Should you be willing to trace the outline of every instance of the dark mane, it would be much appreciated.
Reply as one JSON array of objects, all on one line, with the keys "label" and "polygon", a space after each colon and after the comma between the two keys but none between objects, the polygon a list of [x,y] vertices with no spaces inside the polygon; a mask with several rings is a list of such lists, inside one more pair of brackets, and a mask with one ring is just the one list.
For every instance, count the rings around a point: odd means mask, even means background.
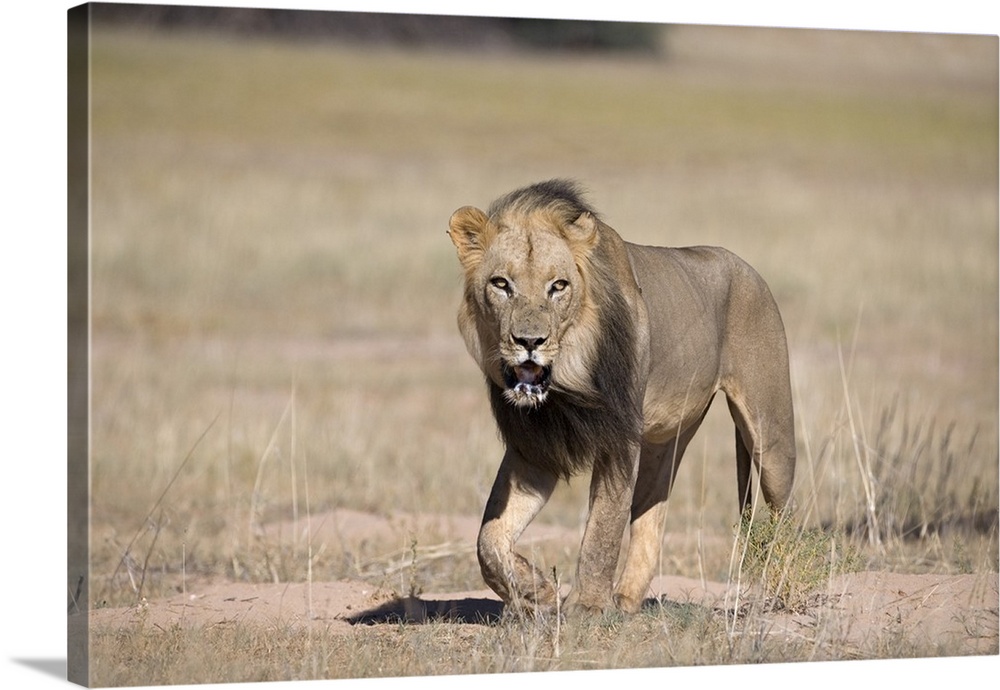
[{"label": "dark mane", "polygon": [[538,183],[511,192],[493,202],[488,208],[487,215],[494,219],[507,212],[528,213],[544,209],[562,213],[564,222],[571,222],[585,212],[589,212],[597,218],[598,214],[584,201],[582,188],[574,181],[563,179],[555,179]]}]

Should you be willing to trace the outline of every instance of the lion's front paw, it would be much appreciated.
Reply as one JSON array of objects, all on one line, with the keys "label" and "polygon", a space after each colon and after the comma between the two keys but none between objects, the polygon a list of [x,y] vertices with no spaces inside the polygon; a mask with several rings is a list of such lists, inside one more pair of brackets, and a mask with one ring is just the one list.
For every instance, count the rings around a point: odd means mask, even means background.
[{"label": "lion's front paw", "polygon": [[625,613],[632,614],[637,613],[640,609],[643,603],[641,599],[637,599],[620,593],[616,593],[613,598],[616,608]]},{"label": "lion's front paw", "polygon": [[602,615],[618,611],[616,604],[610,593],[604,596],[582,593],[574,588],[562,603],[562,610],[568,617],[585,617],[597,615]]}]

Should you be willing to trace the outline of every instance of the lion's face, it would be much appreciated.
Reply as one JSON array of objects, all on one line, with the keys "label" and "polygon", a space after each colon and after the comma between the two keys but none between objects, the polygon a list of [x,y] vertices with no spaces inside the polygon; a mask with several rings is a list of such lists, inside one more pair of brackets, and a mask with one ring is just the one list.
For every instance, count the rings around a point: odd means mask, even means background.
[{"label": "lion's face", "polygon": [[456,212],[452,219],[450,232],[466,274],[466,302],[460,315],[460,326],[470,350],[487,376],[504,390],[504,396],[512,404],[524,407],[536,407],[544,403],[552,385],[568,384],[579,367],[579,352],[570,347],[571,353],[564,357],[564,346],[585,307],[585,284],[579,268],[580,252],[588,249],[586,241],[594,229],[586,220],[567,227],[549,214],[521,214],[492,221],[478,210],[467,207]]},{"label": "lion's face", "polygon": [[515,226],[502,231],[486,252],[477,276],[477,286],[481,285],[483,313],[495,334],[499,371],[507,399],[513,404],[530,407],[543,404],[551,384],[553,364],[557,361],[561,336],[565,324],[570,322],[579,308],[581,281],[570,252],[564,241],[544,229]]}]

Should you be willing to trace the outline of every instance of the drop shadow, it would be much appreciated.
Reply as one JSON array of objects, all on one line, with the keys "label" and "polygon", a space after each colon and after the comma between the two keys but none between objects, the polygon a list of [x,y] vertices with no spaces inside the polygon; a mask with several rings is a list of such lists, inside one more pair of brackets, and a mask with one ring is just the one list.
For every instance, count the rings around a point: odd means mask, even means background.
[{"label": "drop shadow", "polygon": [[67,658],[12,658],[11,661],[39,672],[56,678],[60,680],[67,680]]},{"label": "drop shadow", "polygon": [[471,624],[490,625],[496,624],[500,620],[503,610],[503,602],[485,598],[471,598],[451,600],[427,600],[416,597],[405,597],[388,601],[377,607],[344,619],[353,625],[369,625],[391,623],[427,624],[433,622],[467,623]]}]

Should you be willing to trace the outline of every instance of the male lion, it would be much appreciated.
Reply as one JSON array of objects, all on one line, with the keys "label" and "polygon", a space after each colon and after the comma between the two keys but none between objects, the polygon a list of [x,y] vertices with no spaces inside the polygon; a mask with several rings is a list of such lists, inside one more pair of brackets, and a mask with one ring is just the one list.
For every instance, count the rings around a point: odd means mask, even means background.
[{"label": "male lion", "polygon": [[[778,310],[766,283],[751,267],[727,250],[712,247],[660,248],[626,243],[585,204],[575,184],[557,179],[517,190],[495,201],[485,213],[474,207],[461,207],[451,216],[449,232],[464,272],[465,290],[457,321],[469,351],[485,375],[493,412],[506,449],[486,507],[478,539],[478,556],[484,580],[507,603],[517,602],[529,610],[554,608],[558,595],[554,584],[513,548],[518,537],[547,501],[559,479],[591,467],[590,510],[580,550],[575,585],[565,603],[566,610],[639,610],[657,565],[666,503],[680,459],[718,389],[724,391],[736,428],[737,484],[740,510],[750,503],[752,458],[764,498],[774,511],[783,508],[791,490],[795,460],[794,428],[785,333]],[[624,568],[614,584],[624,529],[630,521],[630,539]]]}]

